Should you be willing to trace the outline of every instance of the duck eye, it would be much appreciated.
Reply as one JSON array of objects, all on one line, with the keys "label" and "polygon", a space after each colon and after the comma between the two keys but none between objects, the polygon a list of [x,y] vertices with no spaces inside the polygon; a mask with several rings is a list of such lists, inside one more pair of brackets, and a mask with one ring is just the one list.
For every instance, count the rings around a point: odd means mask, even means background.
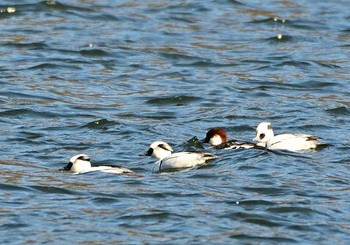
[{"label": "duck eye", "polygon": [[259,135],[259,139],[262,140],[264,137],[265,139],[265,134],[263,133]]}]

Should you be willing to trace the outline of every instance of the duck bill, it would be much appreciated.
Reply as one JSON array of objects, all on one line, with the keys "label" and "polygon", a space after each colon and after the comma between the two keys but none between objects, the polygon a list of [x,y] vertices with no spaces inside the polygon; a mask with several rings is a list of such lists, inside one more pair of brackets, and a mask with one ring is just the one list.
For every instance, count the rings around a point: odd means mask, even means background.
[{"label": "duck bill", "polygon": [[145,153],[140,153],[139,156],[151,156],[153,153],[153,149],[151,148],[149,148],[148,151],[144,152]]},{"label": "duck bill", "polygon": [[200,140],[199,141],[199,142],[204,143],[209,143],[209,141],[205,138]]}]

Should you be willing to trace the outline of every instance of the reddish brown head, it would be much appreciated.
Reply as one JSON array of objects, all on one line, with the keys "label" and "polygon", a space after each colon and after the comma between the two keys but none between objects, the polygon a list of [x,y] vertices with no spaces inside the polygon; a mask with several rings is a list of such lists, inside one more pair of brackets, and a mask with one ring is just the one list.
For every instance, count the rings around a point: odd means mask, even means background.
[{"label": "reddish brown head", "polygon": [[205,143],[209,143],[214,146],[218,145],[227,141],[227,137],[225,129],[219,128],[213,128],[208,131],[204,140],[202,141]]}]

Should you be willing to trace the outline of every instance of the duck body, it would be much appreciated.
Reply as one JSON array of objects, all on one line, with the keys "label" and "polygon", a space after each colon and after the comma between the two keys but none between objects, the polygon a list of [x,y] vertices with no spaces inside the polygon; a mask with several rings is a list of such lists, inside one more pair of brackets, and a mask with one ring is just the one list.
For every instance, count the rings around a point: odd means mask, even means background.
[{"label": "duck body", "polygon": [[66,171],[71,172],[74,174],[81,174],[96,171],[111,173],[118,174],[128,173],[132,173],[133,171],[126,168],[121,167],[117,166],[109,166],[105,165],[93,166],[90,161],[90,157],[84,154],[80,154],[72,157],[70,159],[69,163],[62,169],[59,170],[62,171]]},{"label": "duck body", "polygon": [[275,136],[270,122],[263,122],[258,125],[257,130],[256,136],[253,140],[258,142],[258,145],[264,146],[268,149],[273,150],[286,150],[294,152],[313,151],[319,146],[324,144],[319,141],[317,137],[312,135],[306,134],[295,134],[291,133],[281,134]]},{"label": "duck body", "polygon": [[212,146],[212,148],[219,149],[227,149],[225,150],[234,149],[267,149],[264,147],[253,143],[241,141],[235,140],[229,140],[229,141],[221,143],[221,144],[214,146]]},{"label": "duck body", "polygon": [[158,160],[154,165],[151,172],[156,172],[169,171],[178,169],[191,168],[203,165],[208,161],[217,158],[217,156],[213,154],[204,152],[183,152],[173,153],[173,150],[170,145],[162,141],[156,141],[150,145],[149,150],[144,155],[156,157]]},{"label": "duck body", "polygon": [[227,136],[226,131],[222,128],[212,128],[206,133],[206,137],[202,141],[203,143],[207,143],[211,144],[211,148],[218,149],[241,149],[239,148],[248,149],[253,149],[251,148],[258,149],[265,149],[265,147],[249,142],[241,141],[233,139],[231,140],[227,140]]},{"label": "duck body", "polygon": [[152,172],[171,171],[171,170],[187,168],[192,168],[203,165],[204,164],[208,161],[216,158],[218,157],[210,153],[192,152],[177,152],[179,153],[174,153],[167,157],[163,158],[163,159],[156,162],[153,167]]}]

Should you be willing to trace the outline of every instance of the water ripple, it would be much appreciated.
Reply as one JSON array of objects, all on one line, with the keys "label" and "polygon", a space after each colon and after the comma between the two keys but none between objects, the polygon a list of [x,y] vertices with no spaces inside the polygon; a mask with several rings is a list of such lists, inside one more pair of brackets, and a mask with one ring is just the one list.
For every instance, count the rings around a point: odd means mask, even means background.
[{"label": "water ripple", "polygon": [[[262,244],[298,243],[303,244],[346,244],[350,236],[347,211],[349,206],[349,139],[348,135],[350,95],[349,74],[349,3],[345,1],[250,1],[151,1],[40,1],[24,0],[19,3],[5,1],[0,5],[1,32],[0,97],[1,188],[0,231],[2,243],[76,243],[165,244],[170,242],[174,244]],[[255,127],[262,121],[271,121],[276,133],[291,132],[312,134],[320,137],[327,147],[308,153],[292,153],[284,151],[215,150],[200,142],[211,127],[225,127],[230,138],[251,141],[255,134]],[[146,151],[151,141],[165,139],[178,151],[209,151],[220,157],[204,167],[161,174],[150,173],[156,159],[140,157],[139,153]],[[119,175],[94,172],[78,175],[59,172],[72,155],[87,153],[95,164],[120,165],[136,171],[136,175]]]}]

